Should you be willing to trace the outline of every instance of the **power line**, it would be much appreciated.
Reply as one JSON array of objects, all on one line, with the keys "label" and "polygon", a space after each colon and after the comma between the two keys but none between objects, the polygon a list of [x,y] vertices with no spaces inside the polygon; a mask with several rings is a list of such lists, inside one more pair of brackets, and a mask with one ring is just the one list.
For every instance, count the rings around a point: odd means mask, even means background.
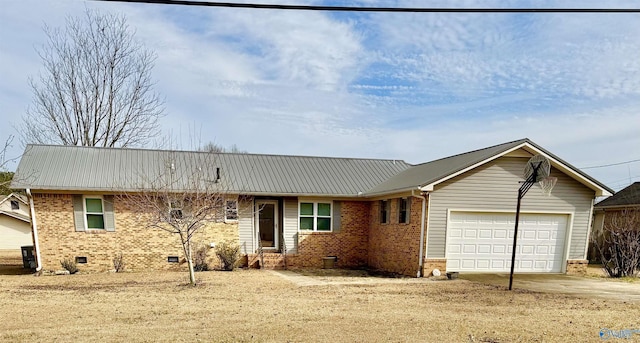
[{"label": "power line", "polygon": [[620,165],[632,163],[636,162],[640,162],[640,159],[637,159],[633,160],[615,163],[603,165],[594,166],[579,168],[582,169],[589,169],[602,168],[607,167]]},{"label": "power line", "polygon": [[179,0],[92,0],[95,1],[137,3],[173,5],[236,8],[265,9],[288,10],[319,11],[358,12],[377,12],[416,13],[640,13],[640,9],[630,8],[626,9],[622,8],[413,8],[391,7],[367,7],[345,6],[292,5],[270,4],[244,3],[204,1]]}]

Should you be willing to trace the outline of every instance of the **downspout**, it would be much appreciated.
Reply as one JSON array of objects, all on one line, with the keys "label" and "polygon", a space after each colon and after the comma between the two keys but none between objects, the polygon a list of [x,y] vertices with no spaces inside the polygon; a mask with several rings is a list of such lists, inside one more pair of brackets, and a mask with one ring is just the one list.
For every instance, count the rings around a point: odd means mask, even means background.
[{"label": "downspout", "polygon": [[427,200],[426,196],[418,195],[414,194],[414,190],[412,190],[412,197],[418,198],[422,200],[421,228],[420,234],[419,257],[419,268],[417,273],[417,277],[423,277],[423,260],[424,262],[423,256],[425,231],[426,211],[426,204]]},{"label": "downspout", "polygon": [[36,272],[38,272],[42,269],[41,256],[40,252],[39,243],[38,233],[34,206],[33,197],[29,188],[27,188],[26,191],[29,201],[31,219],[33,234],[34,242],[34,246],[36,253]]}]

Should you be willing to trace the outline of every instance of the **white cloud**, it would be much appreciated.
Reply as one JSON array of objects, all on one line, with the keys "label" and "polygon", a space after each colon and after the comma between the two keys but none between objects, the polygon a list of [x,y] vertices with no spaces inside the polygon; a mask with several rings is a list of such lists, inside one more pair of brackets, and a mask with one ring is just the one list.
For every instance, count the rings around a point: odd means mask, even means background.
[{"label": "white cloud", "polygon": [[[63,25],[65,15],[81,14],[85,7],[126,14],[139,39],[159,54],[154,73],[158,89],[166,98],[167,115],[162,122],[163,128],[187,142],[195,131],[204,140],[260,153],[397,158],[417,163],[511,140],[528,137],[577,166],[604,164],[640,158],[632,147],[640,146],[637,130],[640,125],[640,41],[640,22],[625,15],[397,14],[343,14],[311,12],[222,9],[71,1],[45,2],[26,1],[4,3],[0,18],[0,99],[2,119],[16,120],[31,100],[26,78],[36,73],[40,64],[33,48],[43,42],[42,24]],[[453,2],[441,0],[428,3],[432,6],[484,7],[573,5],[569,2],[475,1]],[[594,169],[592,173],[606,181],[624,180],[630,173],[640,175],[637,164],[618,168]],[[424,1],[362,1],[349,1],[370,6],[425,6]],[[14,131],[9,126],[1,126],[0,139]],[[597,1],[581,3],[598,8]],[[623,0],[613,5],[630,5]]]}]

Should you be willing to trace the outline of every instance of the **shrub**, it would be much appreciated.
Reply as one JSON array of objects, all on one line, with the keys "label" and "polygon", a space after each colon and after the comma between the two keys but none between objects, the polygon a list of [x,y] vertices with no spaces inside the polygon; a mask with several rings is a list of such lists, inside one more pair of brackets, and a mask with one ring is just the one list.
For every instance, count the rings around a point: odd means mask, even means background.
[{"label": "shrub", "polygon": [[207,244],[196,244],[193,254],[194,271],[200,272],[201,271],[209,271],[209,266],[207,260],[207,254],[210,248]]},{"label": "shrub", "polygon": [[617,213],[613,212],[605,217],[605,221],[603,227],[602,232],[593,233],[591,239],[599,257],[604,269],[610,277],[618,277],[635,276],[640,268],[640,210],[625,210]]},{"label": "shrub", "polygon": [[116,273],[121,272],[123,272],[125,268],[125,263],[123,259],[123,255],[124,254],[120,253],[114,257],[113,260],[113,265]]},{"label": "shrub", "polygon": [[221,261],[223,270],[232,271],[235,267],[240,257],[240,246],[235,243],[224,241],[219,243],[218,243],[215,249],[216,254]]},{"label": "shrub", "polygon": [[78,269],[76,264],[74,260],[72,259],[68,259],[68,258],[61,261],[60,260],[61,265],[65,270],[69,271],[70,274],[74,274],[78,272]]}]

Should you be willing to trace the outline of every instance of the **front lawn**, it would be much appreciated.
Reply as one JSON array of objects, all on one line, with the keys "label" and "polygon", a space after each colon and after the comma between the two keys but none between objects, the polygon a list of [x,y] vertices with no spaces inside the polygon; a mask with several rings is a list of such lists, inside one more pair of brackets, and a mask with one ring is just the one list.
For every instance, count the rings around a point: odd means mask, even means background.
[{"label": "front lawn", "polygon": [[357,284],[348,283],[299,286],[271,272],[258,270],[240,270],[232,272],[210,272],[196,273],[201,285],[194,288],[187,286],[187,274],[174,272],[81,274],[62,276],[0,275],[0,342],[48,342],[127,342],[131,341],[202,342],[509,342],[570,342],[600,341],[600,329],[640,329],[640,304],[571,297],[566,295],[537,293],[520,290],[508,292],[503,288],[483,285],[464,280],[446,281],[430,281],[426,279],[397,279],[392,282]]}]

